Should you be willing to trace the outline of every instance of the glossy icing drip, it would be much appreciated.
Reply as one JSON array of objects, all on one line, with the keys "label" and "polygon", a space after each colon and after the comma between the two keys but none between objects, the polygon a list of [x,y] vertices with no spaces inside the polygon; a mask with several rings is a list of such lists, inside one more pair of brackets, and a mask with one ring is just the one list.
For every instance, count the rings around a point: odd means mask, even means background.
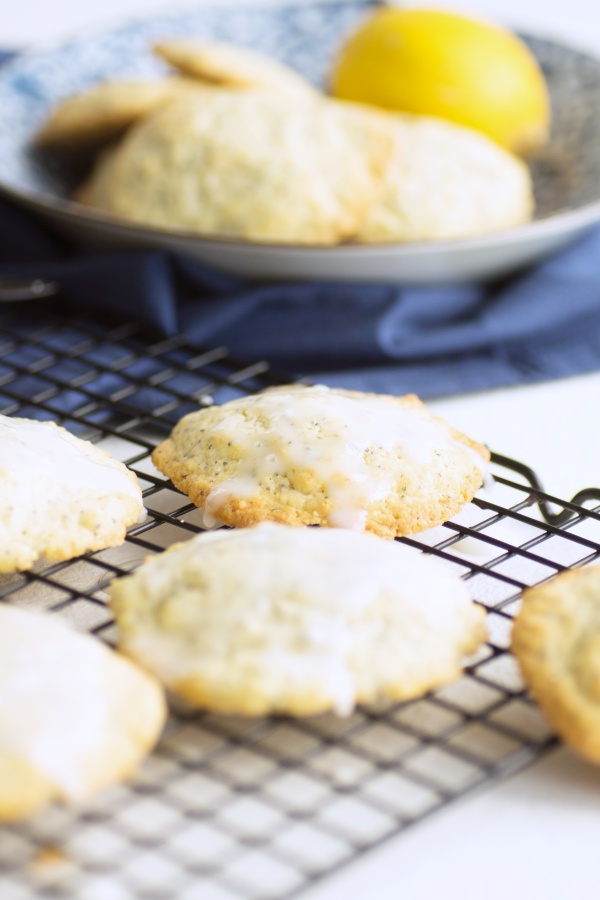
[{"label": "glossy icing drip", "polygon": [[[244,498],[256,495],[265,479],[301,470],[310,472],[324,488],[330,501],[329,526],[364,530],[368,505],[385,498],[392,488],[394,475],[390,468],[380,467],[373,455],[383,450],[416,466],[428,466],[437,454],[446,450],[460,448],[483,473],[487,464],[477,452],[450,437],[442,425],[417,409],[406,408],[384,397],[355,396],[321,386],[310,388],[291,386],[276,389],[243,401],[246,412],[237,404],[232,404],[231,412],[210,430],[212,434],[230,438],[239,450],[241,459],[236,476],[221,482],[212,489],[205,502],[208,514],[214,514],[228,497]],[[253,406],[260,411],[261,430],[259,439],[245,427],[246,416]]]},{"label": "glossy icing drip", "polygon": [[52,424],[25,419],[0,416],[0,473],[29,480],[37,480],[48,475],[59,494],[67,485],[71,490],[92,489],[99,495],[107,495],[113,493],[126,493],[139,498],[139,491],[134,480],[129,477],[122,464]]},{"label": "glossy icing drip", "polygon": [[108,650],[101,644],[74,632],[62,623],[46,617],[27,613],[11,607],[2,607],[0,615],[0,752],[26,759],[43,775],[59,786],[66,796],[75,798],[85,792],[85,760],[104,740],[104,734],[111,725],[104,681]]}]

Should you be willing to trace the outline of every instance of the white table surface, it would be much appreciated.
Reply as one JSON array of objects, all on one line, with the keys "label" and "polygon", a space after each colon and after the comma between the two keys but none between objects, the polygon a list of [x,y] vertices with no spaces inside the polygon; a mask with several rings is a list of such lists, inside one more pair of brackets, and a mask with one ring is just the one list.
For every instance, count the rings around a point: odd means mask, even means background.
[{"label": "white table surface", "polygon": [[[378,900],[427,900],[439,896],[464,900],[504,898],[562,900],[567,897],[600,896],[596,857],[600,832],[600,772],[561,747],[516,776],[452,806],[368,855],[305,894],[306,900],[363,900],[372,894]],[[431,405],[459,427],[501,453],[521,460],[534,467],[548,491],[567,498],[583,487],[600,486],[600,373],[533,386],[490,391],[442,400]],[[18,47],[41,46],[78,32],[166,9],[169,0],[106,0],[96,3],[75,0],[0,0],[0,45]],[[430,6],[457,8],[565,41],[600,54],[600,0],[465,0],[459,3],[436,0]],[[189,1],[176,4],[180,9],[192,5]]]}]

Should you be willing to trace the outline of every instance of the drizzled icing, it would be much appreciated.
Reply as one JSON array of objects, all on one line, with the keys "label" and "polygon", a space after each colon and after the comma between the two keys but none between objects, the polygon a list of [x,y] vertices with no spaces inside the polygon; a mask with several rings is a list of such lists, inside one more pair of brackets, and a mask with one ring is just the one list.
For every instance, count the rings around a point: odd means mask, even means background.
[{"label": "drizzled icing", "polygon": [[[249,498],[258,493],[265,479],[299,470],[311,472],[324,487],[330,501],[329,526],[364,530],[369,504],[387,497],[393,485],[394,472],[369,462],[369,455],[381,450],[416,466],[427,466],[443,451],[460,449],[484,475],[487,463],[475,450],[452,438],[446,427],[418,408],[406,408],[392,398],[357,395],[321,386],[314,387],[288,386],[230,404],[230,411],[210,430],[210,434],[231,440],[239,451],[241,459],[236,475],[217,484],[207,496],[205,508],[209,515],[216,515],[220,506],[230,497]],[[246,428],[246,417],[253,409],[260,419],[261,431]]]},{"label": "drizzled icing", "polygon": [[478,636],[483,640],[482,610],[475,606],[464,583],[438,562],[406,546],[370,535],[332,529],[296,528],[264,522],[256,527],[199,535],[147,560],[133,575],[113,582],[111,591],[123,649],[177,692],[179,685],[199,679],[202,699],[219,694],[222,687],[235,685],[242,708],[248,698],[269,698],[275,709],[288,711],[299,697],[325,697],[338,714],[350,714],[358,697],[375,697],[391,684],[420,685],[418,693],[432,686],[431,669],[456,675],[456,662]]},{"label": "drizzled icing", "polygon": [[125,493],[137,499],[140,495],[135,479],[131,477],[123,465],[91,445],[72,436],[65,430],[46,422],[0,416],[0,474],[4,473],[13,478],[22,478],[29,484],[47,476],[51,487],[59,497],[67,485],[71,491],[91,488],[99,496],[117,493]]},{"label": "drizzled icing", "polygon": [[72,631],[62,623],[46,617],[3,606],[0,614],[0,752],[26,759],[44,776],[58,785],[65,795],[74,798],[86,792],[85,760],[104,740],[111,723],[105,683],[108,651],[103,645]]}]

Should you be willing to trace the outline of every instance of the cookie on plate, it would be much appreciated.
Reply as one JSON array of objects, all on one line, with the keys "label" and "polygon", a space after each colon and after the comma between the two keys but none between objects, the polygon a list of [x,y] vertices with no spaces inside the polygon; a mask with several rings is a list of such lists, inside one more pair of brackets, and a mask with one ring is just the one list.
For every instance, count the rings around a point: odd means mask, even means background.
[{"label": "cookie on plate", "polygon": [[522,607],[515,621],[512,639],[512,651],[518,659],[523,676],[534,697],[559,735],[576,751],[593,762],[600,763],[600,566],[594,566],[565,572],[548,582],[524,592]]},{"label": "cookie on plate", "polygon": [[0,612],[0,821],[18,820],[32,814],[51,800],[79,801],[98,790],[130,776],[158,738],[165,719],[165,703],[162,689],[152,676],[139,669],[129,660],[110,650],[100,641],[74,631],[56,617],[30,613],[2,604]]},{"label": "cookie on plate", "polygon": [[370,703],[382,698],[407,701],[460,676],[462,658],[476,649],[485,638],[484,610],[472,602],[464,583],[436,561],[398,543],[383,541],[372,535],[325,529],[297,529],[265,522],[253,528],[202,534],[146,561],[135,573],[111,584],[111,603],[120,631],[120,648],[154,674],[171,690],[191,704],[226,713],[245,715],[283,714],[312,715],[332,709],[341,714],[349,714],[357,703]]},{"label": "cookie on plate", "polygon": [[144,511],[141,492],[135,474],[104,451],[76,437],[54,423],[0,416],[0,573],[27,570],[42,556],[48,561],[67,560],[90,550],[98,550],[117,545],[124,540],[126,528],[137,521]]},{"label": "cookie on plate", "polygon": [[226,43],[195,38],[175,38],[157,42],[154,46],[155,52],[171,65],[187,76],[213,84],[238,88],[255,87],[267,88],[286,95],[290,100],[303,101],[317,98],[322,95],[311,83],[292,69],[274,59],[247,48]]},{"label": "cookie on plate", "polygon": [[446,240],[470,237],[493,232],[523,224],[531,219],[534,206],[531,176],[525,163],[482,134],[440,119],[407,115],[389,115],[395,130],[395,149],[386,176],[386,186],[380,201],[373,206],[360,228],[356,239],[361,242]]},{"label": "cookie on plate", "polygon": [[313,524],[372,531],[385,538],[411,534],[443,523],[470,501],[481,486],[489,456],[488,450],[429,412],[416,396],[392,397],[324,387],[291,385],[282,387],[189,414],[176,425],[170,437],[153,451],[153,463],[206,514],[230,525],[246,526],[266,519],[293,525]]},{"label": "cookie on plate", "polygon": [[386,116],[326,99],[312,104],[292,104],[274,91],[199,87],[186,96],[170,102],[135,124],[107,157],[100,157],[80,196],[90,206],[152,226],[247,239],[285,243],[332,244],[354,233],[383,188],[385,172],[392,150],[392,130]]},{"label": "cookie on plate", "polygon": [[118,137],[134,122],[144,117],[163,104],[196,86],[193,82],[180,78],[167,79],[105,82],[93,86],[87,91],[68,97],[54,108],[36,135],[37,146],[60,148],[77,148],[84,145],[90,147],[110,141]]}]

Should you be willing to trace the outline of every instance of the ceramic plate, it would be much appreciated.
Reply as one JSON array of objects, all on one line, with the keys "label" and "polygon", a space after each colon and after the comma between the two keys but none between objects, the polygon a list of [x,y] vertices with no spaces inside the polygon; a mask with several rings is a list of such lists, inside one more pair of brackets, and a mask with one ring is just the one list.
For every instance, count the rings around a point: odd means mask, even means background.
[{"label": "ceramic plate", "polygon": [[153,40],[167,36],[196,34],[254,47],[297,68],[319,85],[324,82],[337,46],[374,2],[326,2],[285,6],[207,8],[164,15],[80,38],[53,49],[23,55],[0,70],[0,189],[51,222],[53,226],[82,242],[113,247],[138,246],[172,248],[229,272],[252,277],[357,281],[400,281],[415,284],[493,277],[512,272],[566,245],[600,219],[600,61],[560,44],[532,37],[525,38],[542,65],[552,95],[553,136],[542,157],[532,165],[538,213],[534,221],[526,226],[475,239],[411,244],[357,246],[349,244],[323,248],[254,243],[204,237],[129,224],[67,200],[84,174],[85,160],[60,158],[31,149],[31,139],[50,108],[60,99],[101,79],[155,74],[164,68],[148,51]]}]

